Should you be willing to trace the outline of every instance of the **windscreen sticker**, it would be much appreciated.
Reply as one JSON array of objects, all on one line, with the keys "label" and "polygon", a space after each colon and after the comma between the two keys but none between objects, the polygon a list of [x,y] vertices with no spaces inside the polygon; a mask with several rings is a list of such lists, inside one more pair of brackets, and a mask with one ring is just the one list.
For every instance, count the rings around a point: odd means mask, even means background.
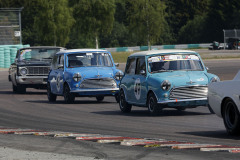
[{"label": "windscreen sticker", "polygon": [[20,55],[20,59],[22,59],[22,57],[25,57],[23,56],[32,51],[31,49],[26,49],[28,50],[21,50]]},{"label": "windscreen sticker", "polygon": [[158,56],[150,57],[148,60],[149,64],[150,63],[165,61],[169,61],[184,60],[200,60],[198,56],[194,55],[166,55],[162,56]]}]

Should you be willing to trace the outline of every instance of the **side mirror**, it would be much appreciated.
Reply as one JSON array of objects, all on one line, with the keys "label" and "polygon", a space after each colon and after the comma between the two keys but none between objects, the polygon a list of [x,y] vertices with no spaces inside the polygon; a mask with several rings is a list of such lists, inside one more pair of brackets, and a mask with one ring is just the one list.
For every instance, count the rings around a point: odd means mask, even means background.
[{"label": "side mirror", "polygon": [[209,68],[207,67],[205,67],[208,72],[209,70]]},{"label": "side mirror", "polygon": [[145,75],[146,74],[145,70],[141,70],[140,73],[141,75]]},{"label": "side mirror", "polygon": [[119,63],[115,63],[115,66],[118,67],[119,67]]}]

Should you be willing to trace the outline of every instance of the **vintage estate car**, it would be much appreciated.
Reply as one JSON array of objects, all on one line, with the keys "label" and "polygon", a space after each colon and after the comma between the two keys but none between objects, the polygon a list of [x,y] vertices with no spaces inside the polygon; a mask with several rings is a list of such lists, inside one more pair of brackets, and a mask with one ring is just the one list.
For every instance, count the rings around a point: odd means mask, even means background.
[{"label": "vintage estate car", "polygon": [[58,52],[53,58],[51,70],[49,74],[47,87],[48,101],[56,101],[57,95],[63,95],[66,103],[73,103],[76,96],[92,96],[96,97],[97,101],[102,101],[104,98],[104,96],[114,96],[118,97],[119,88],[119,84],[121,79],[123,75],[123,72],[117,69],[114,63],[110,52],[104,50],[96,49],[74,49]]},{"label": "vintage estate car", "polygon": [[201,59],[199,54],[193,51],[181,50],[153,50],[151,51],[147,51],[134,53],[128,57],[124,75],[120,84],[119,101],[119,105],[122,112],[131,112],[132,105],[148,107],[149,112],[154,115],[160,113],[163,108],[174,108],[179,110],[183,110],[187,108],[193,108],[199,106],[206,106],[207,104],[208,83],[219,81],[218,76],[208,73]]},{"label": "vintage estate car", "polygon": [[209,107],[211,111],[223,119],[225,127],[228,133],[232,135],[240,135],[240,112],[239,114],[240,106],[240,72],[238,72],[238,73],[234,78],[233,80],[219,82],[210,84],[209,87],[208,97]]},{"label": "vintage estate car", "polygon": [[39,89],[46,88],[48,73],[49,73],[51,60],[54,54],[55,54],[59,51],[65,49],[61,47],[41,46],[38,46],[34,47],[30,47],[19,49],[16,56],[15,62],[10,65],[8,79],[12,82],[12,86],[13,92],[21,93],[25,93],[26,92],[26,88],[35,88]]}]

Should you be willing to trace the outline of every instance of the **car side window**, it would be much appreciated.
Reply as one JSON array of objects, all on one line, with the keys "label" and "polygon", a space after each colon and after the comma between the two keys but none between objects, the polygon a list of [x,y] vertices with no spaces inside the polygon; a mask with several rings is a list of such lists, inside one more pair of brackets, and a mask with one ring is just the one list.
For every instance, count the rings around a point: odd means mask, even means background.
[{"label": "car side window", "polygon": [[52,62],[51,68],[53,69],[57,69],[57,64],[58,56],[54,56]]},{"label": "car side window", "polygon": [[125,72],[126,70],[126,74],[135,74],[136,61],[135,58],[129,58],[127,62],[126,68]]},{"label": "car side window", "polygon": [[57,60],[58,68],[60,66],[64,66],[64,55],[59,55]]},{"label": "car side window", "polygon": [[137,59],[136,63],[137,61],[136,68],[136,74],[139,74],[137,75],[141,74],[142,69],[146,74],[146,67],[145,58],[143,57],[139,58],[137,58]]}]

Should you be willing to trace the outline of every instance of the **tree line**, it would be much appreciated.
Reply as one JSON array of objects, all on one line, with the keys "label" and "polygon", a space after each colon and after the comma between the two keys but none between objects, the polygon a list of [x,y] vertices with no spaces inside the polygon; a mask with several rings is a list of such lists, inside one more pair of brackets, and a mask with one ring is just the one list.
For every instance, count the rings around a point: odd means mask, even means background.
[{"label": "tree line", "polygon": [[37,45],[55,45],[70,48],[101,48],[131,46],[138,46],[172,44],[207,43],[214,41],[223,41],[223,29],[240,29],[240,0],[6,0],[0,0],[0,8],[16,8],[25,7],[22,11],[22,35],[24,44]]}]

